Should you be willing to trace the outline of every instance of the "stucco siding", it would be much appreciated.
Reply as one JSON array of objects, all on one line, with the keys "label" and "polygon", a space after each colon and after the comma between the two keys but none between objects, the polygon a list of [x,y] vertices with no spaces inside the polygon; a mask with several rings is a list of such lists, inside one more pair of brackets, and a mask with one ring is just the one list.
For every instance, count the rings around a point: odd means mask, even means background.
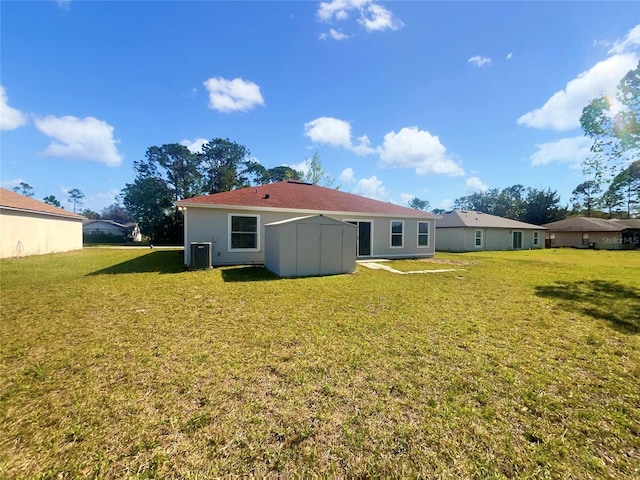
[{"label": "stucco siding", "polygon": [[[622,240],[622,232],[588,232],[588,243],[593,243],[595,249],[605,249],[614,250],[633,249],[636,245],[624,244]],[[551,231],[547,232],[547,239],[555,234],[555,241],[551,241],[550,246],[555,247],[589,248],[589,244],[583,244],[583,232],[558,232]]]},{"label": "stucco siding", "polygon": [[436,250],[440,251],[455,252],[460,252],[467,251],[465,244],[465,229],[461,228],[437,228],[437,235]]},{"label": "stucco siding", "polygon": [[82,219],[71,219],[30,212],[0,209],[0,218],[1,258],[45,254],[82,249]]},{"label": "stucco siding", "polygon": [[[538,244],[534,246],[534,230],[515,230],[491,228],[449,228],[437,228],[437,233],[438,237],[436,249],[439,251],[462,252],[468,252],[488,250],[496,251],[503,250],[513,250],[513,231],[522,232],[522,249],[544,248],[544,230],[538,230]],[[476,246],[476,231],[482,232],[482,241],[480,246]]]},{"label": "stucco siding", "polygon": [[[212,265],[264,264],[265,260],[265,225],[315,213],[315,212],[259,211],[251,209],[225,209],[188,207],[185,211],[185,264],[189,264],[190,258],[189,244],[193,242],[212,242]],[[369,216],[362,214],[336,214],[332,212],[326,214],[335,219],[343,221],[372,221],[372,255],[386,258],[403,257],[426,257],[433,256],[435,249],[435,228],[433,219]],[[229,244],[228,224],[230,212],[234,215],[259,215],[258,246],[255,251],[231,251]],[[403,220],[403,248],[391,248],[391,220]],[[418,247],[418,222],[429,222],[429,241],[427,247]]]}]

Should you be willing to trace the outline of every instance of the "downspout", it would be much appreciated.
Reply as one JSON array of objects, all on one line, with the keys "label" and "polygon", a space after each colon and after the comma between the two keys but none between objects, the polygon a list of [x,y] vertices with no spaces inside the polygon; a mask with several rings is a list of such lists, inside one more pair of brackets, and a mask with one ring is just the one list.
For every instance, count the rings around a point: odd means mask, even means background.
[{"label": "downspout", "polygon": [[188,225],[187,220],[188,216],[186,207],[177,207],[182,212],[183,216],[183,246],[184,252],[183,250],[184,265],[189,265],[189,256],[190,254],[188,246],[189,244],[187,235],[188,229]]}]

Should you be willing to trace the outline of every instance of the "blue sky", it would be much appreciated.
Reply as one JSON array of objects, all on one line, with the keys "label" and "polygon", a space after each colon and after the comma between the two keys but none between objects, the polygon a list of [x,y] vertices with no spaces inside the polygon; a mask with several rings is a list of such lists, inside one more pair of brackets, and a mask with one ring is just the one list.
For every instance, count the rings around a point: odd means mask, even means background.
[{"label": "blue sky", "polygon": [[84,207],[99,211],[110,204],[126,183],[134,181],[133,161],[143,159],[148,146],[180,142],[197,151],[203,139],[226,138],[246,146],[254,158],[268,168],[283,165],[304,169],[304,161],[318,151],[323,167],[343,190],[404,205],[413,197],[429,200],[432,208],[450,208],[455,198],[489,188],[502,188],[516,184],[557,190],[566,204],[574,187],[584,180],[579,164],[590,148],[579,126],[580,111],[593,97],[614,93],[617,82],[640,60],[640,9],[636,2],[383,2],[360,0],[255,2],[173,1],[93,2],[79,0],[55,2],[1,2],[0,117],[2,186],[10,189],[23,180],[35,187],[35,199],[54,194],[70,210],[65,191],[78,187],[86,196]]}]

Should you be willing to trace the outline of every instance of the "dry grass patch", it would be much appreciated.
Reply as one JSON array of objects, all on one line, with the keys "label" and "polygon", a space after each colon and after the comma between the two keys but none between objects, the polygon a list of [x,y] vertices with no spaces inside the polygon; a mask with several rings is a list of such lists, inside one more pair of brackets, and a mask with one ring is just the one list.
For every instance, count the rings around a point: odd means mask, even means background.
[{"label": "dry grass patch", "polygon": [[466,263],[464,271],[424,275],[398,275],[359,267],[356,274],[318,278],[278,279],[262,268],[240,267],[188,272],[181,267],[181,252],[86,249],[82,252],[2,261],[2,359],[0,375],[0,478],[199,478],[217,476],[342,476],[478,478],[503,477],[629,478],[640,474],[640,343],[638,339],[639,252],[548,251],[437,255],[441,261]]}]

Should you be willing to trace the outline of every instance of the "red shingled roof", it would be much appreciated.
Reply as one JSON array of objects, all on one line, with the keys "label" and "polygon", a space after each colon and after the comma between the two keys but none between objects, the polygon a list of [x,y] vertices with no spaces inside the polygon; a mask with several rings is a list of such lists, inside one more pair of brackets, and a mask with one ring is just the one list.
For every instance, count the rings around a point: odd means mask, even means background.
[{"label": "red shingled roof", "polygon": [[246,207],[264,209],[282,209],[306,212],[361,213],[377,215],[389,215],[420,218],[437,218],[437,216],[427,212],[367,198],[333,189],[296,181],[284,181],[255,187],[250,187],[178,201],[176,205],[186,207]]},{"label": "red shingled roof", "polygon": [[0,187],[0,208],[3,208],[22,211],[34,212],[51,215],[81,220],[85,217],[45,203]]}]

